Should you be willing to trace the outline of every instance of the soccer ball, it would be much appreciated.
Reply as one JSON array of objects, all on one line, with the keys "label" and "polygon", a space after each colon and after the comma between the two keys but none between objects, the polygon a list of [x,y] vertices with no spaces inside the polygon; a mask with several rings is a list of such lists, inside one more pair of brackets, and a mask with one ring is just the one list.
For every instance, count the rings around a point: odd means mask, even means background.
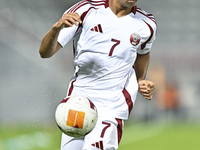
[{"label": "soccer ball", "polygon": [[83,136],[87,134],[92,131],[96,124],[98,116],[97,115],[97,110],[95,106],[88,98],[81,96],[70,96],[61,101],[61,102],[57,107],[55,113],[55,119],[58,126],[62,132],[70,136],[74,137],[78,137]]}]

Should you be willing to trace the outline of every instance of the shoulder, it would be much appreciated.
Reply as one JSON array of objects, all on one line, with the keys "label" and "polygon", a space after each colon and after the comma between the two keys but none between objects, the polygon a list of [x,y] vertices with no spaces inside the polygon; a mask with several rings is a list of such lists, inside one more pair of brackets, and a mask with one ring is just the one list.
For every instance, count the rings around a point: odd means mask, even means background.
[{"label": "shoulder", "polygon": [[155,17],[154,18],[153,14],[149,13],[142,9],[137,6],[136,7],[136,16],[143,20],[144,21],[152,26],[154,26],[155,29],[157,25]]},{"label": "shoulder", "polygon": [[142,22],[144,29],[143,27],[143,32],[147,33],[149,34],[143,34],[147,36],[143,36],[143,38],[144,42],[143,42],[138,50],[139,55],[140,54],[144,54],[150,51],[151,48],[153,43],[156,38],[157,28],[157,24],[154,16],[150,13],[149,13],[138,7],[136,7],[135,13],[135,17]]},{"label": "shoulder", "polygon": [[74,5],[64,13],[68,13],[73,12],[82,13],[92,8],[98,9],[99,8],[106,5],[106,0],[83,0],[79,2]]}]

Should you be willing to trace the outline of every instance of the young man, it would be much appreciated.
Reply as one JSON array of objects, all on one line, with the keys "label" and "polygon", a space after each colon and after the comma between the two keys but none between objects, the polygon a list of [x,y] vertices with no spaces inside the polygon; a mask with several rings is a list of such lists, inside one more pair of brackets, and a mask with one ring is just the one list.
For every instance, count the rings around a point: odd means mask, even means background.
[{"label": "young man", "polygon": [[39,52],[42,58],[48,58],[54,55],[57,51],[63,47],[73,38],[74,52],[74,63],[75,73],[69,85],[67,96],[72,95],[82,95],[90,99],[96,105],[98,112],[98,121],[93,131],[84,137],[78,138],[69,137],[63,133],[62,137],[61,150],[116,150],[121,139],[123,124],[123,120],[127,119],[133,107],[138,90],[146,99],[151,100],[155,88],[154,83],[145,79],[150,57],[149,52],[155,39],[156,29],[156,23],[154,18],[151,14],[147,13],[136,6],[137,0],[84,0],[76,4],[66,11],[62,17],[43,38]]}]

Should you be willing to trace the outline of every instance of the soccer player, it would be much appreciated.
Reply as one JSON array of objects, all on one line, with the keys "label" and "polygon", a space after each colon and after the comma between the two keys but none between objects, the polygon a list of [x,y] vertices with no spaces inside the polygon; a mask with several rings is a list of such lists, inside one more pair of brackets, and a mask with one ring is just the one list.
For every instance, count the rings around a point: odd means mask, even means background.
[{"label": "soccer player", "polygon": [[152,97],[155,87],[154,83],[151,81],[145,80],[150,57],[150,50],[155,39],[157,25],[153,16],[136,6],[137,0],[83,0],[70,8],[64,13],[60,20],[56,23],[52,27],[42,40],[39,52],[42,58],[48,58],[52,56],[72,39],[73,39],[74,60],[74,66],[75,70],[74,75],[70,81],[67,96],[72,95],[81,95],[90,99],[95,105],[98,111],[98,120],[96,126],[90,133],[83,137],[77,138],[70,137],[64,134],[62,135],[61,150],[117,150],[121,138],[124,124],[123,121],[127,120],[133,107],[138,91],[148,100],[152,99]]}]

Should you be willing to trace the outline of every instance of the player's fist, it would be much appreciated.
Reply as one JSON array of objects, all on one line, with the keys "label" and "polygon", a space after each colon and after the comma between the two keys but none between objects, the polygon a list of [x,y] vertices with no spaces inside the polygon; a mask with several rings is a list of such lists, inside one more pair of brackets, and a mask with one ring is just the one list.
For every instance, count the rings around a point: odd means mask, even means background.
[{"label": "player's fist", "polygon": [[138,88],[139,93],[143,95],[145,99],[150,100],[152,99],[153,94],[155,90],[155,86],[154,82],[146,80],[139,80],[138,82],[139,86],[139,90]]},{"label": "player's fist", "polygon": [[80,23],[81,24],[82,22],[81,17],[77,14],[79,13],[65,13],[62,17],[58,22],[54,24],[53,28],[59,30],[65,27],[72,27],[74,24],[77,25]]}]

